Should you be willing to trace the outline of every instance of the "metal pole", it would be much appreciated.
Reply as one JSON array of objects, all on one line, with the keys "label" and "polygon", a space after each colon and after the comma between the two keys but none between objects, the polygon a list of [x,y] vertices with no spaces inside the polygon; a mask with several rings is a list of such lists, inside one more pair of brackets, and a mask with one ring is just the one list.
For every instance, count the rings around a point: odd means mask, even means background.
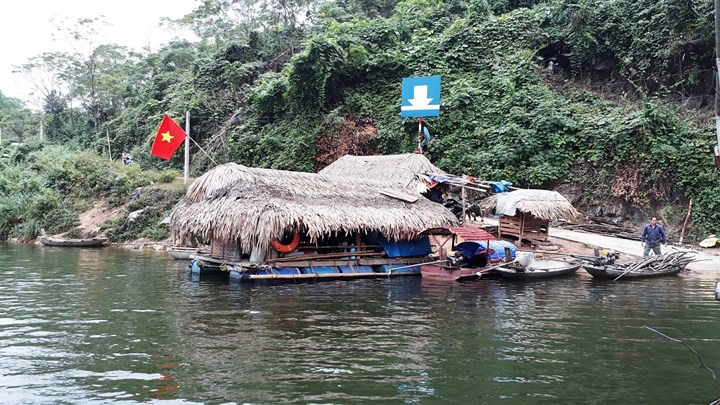
[{"label": "metal pole", "polygon": [[40,126],[40,140],[43,141],[44,139],[44,122],[42,118],[41,117]]},{"label": "metal pole", "polygon": [[189,179],[189,153],[190,131],[190,112],[186,110],[186,114],[185,131],[187,136],[185,140],[184,169],[184,183],[186,184]]},{"label": "metal pole", "polygon": [[464,227],[466,220],[466,190],[464,184],[461,189],[462,209],[462,219],[461,223]]},{"label": "metal pole", "polygon": [[418,145],[417,152],[415,153],[422,154],[422,148],[421,144],[422,140],[422,117],[419,117],[418,132]]},{"label": "metal pole", "polygon": [[0,128],[0,146],[2,146],[2,128]]},{"label": "metal pole", "polygon": [[714,12],[715,24],[715,63],[716,69],[715,92],[715,111],[716,129],[718,141],[718,145],[716,145],[714,149],[715,161],[716,166],[720,168],[720,97],[718,93],[720,92],[720,0],[715,0],[715,8]]}]

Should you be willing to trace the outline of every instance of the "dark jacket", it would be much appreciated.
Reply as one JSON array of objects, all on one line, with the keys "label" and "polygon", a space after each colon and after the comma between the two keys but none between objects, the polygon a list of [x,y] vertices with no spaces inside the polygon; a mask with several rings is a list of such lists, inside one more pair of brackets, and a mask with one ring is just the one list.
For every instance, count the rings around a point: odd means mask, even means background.
[{"label": "dark jacket", "polygon": [[652,247],[656,246],[663,242],[667,241],[664,231],[660,225],[656,225],[654,228],[649,224],[645,226],[642,236],[641,242],[647,242],[648,245]]}]

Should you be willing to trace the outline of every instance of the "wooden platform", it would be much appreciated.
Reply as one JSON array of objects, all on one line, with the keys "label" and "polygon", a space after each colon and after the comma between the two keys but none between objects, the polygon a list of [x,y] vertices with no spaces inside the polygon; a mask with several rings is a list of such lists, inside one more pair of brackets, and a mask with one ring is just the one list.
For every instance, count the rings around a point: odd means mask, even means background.
[{"label": "wooden platform", "polygon": [[288,261],[269,263],[251,263],[247,261],[229,261],[215,258],[208,256],[195,255],[194,259],[212,266],[216,266],[225,271],[231,271],[238,267],[253,269],[290,267],[325,267],[348,266],[354,265],[359,266],[405,265],[419,264],[427,261],[426,257],[396,258],[366,258],[358,257],[354,259],[337,259],[317,261],[302,260],[302,256],[295,261]]},{"label": "wooden platform", "polygon": [[514,237],[519,240],[536,241],[543,241],[548,239],[549,221],[540,219],[529,214],[523,213],[519,213],[512,217],[504,216],[499,219],[498,233],[499,237]]}]

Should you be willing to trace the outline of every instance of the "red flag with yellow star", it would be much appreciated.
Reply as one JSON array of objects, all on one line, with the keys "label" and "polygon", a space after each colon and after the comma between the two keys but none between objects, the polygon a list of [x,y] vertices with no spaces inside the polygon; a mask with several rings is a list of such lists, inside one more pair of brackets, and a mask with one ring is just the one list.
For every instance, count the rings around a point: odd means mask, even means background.
[{"label": "red flag with yellow star", "polygon": [[157,133],[151,149],[151,155],[167,160],[169,160],[178,148],[180,147],[187,136],[184,130],[168,116],[165,114]]}]

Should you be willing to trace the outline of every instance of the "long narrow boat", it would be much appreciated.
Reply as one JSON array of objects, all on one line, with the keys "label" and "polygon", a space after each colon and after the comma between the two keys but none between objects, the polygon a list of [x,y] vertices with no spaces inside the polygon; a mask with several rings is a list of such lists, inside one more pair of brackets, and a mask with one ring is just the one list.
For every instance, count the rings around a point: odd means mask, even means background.
[{"label": "long narrow boat", "polygon": [[589,274],[596,278],[609,279],[614,279],[620,276],[624,279],[645,278],[665,276],[675,275],[682,271],[685,267],[676,266],[672,266],[659,270],[651,270],[645,269],[627,272],[612,265],[605,265],[587,264],[587,263],[582,266]]},{"label": "long narrow boat", "polygon": [[40,240],[41,243],[46,246],[61,247],[102,247],[108,242],[108,238],[96,238],[74,239],[70,239],[47,237],[41,237]]},{"label": "long narrow boat", "polygon": [[504,278],[520,280],[531,280],[570,276],[576,273],[582,265],[580,262],[571,262],[560,260],[535,260],[526,267],[521,266],[516,263],[510,263],[497,268],[497,272]]}]

